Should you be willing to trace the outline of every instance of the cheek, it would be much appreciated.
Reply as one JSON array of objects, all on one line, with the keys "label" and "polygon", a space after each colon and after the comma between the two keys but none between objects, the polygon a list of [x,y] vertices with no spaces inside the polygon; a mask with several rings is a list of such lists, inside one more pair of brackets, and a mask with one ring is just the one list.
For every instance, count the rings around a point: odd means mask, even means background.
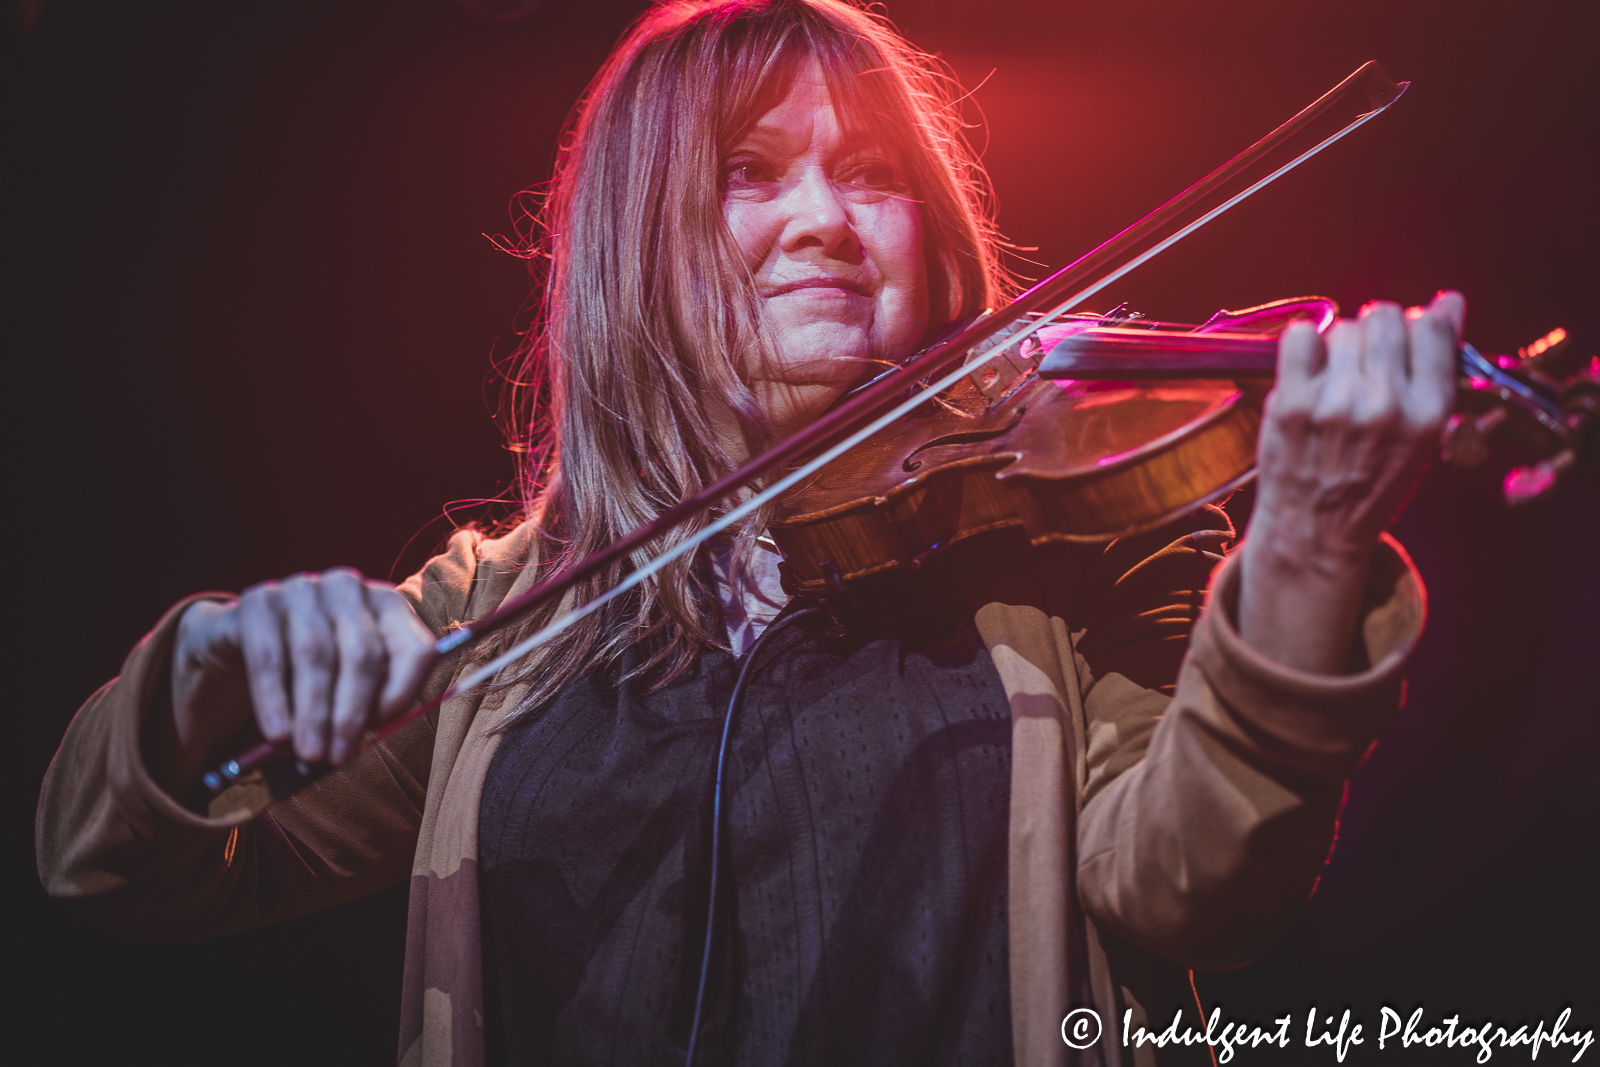
[{"label": "cheek", "polygon": [[906,217],[902,227],[903,235],[900,243],[901,255],[906,263],[906,269],[911,273],[919,287],[925,290],[926,274],[926,265],[922,219],[920,209],[915,203],[907,203]]},{"label": "cheek", "polygon": [[893,300],[898,318],[907,319],[904,328],[920,333],[927,321],[927,283],[921,212],[913,201],[895,200],[886,203],[875,222],[876,260],[886,283],[884,294]]},{"label": "cheek", "polygon": [[724,216],[735,243],[747,264],[754,270],[767,259],[778,232],[773,224],[773,213],[764,204],[735,201],[724,202]]}]

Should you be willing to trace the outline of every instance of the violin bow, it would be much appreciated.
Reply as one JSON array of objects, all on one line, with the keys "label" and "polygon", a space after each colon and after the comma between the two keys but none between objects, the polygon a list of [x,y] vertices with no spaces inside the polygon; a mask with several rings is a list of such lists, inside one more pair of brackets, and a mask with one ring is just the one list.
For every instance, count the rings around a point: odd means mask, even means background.
[{"label": "violin bow", "polygon": [[[491,681],[501,670],[699,546],[926,401],[998,357],[1100,291],[1382,113],[1404,93],[1410,82],[1395,82],[1379,64],[1369,61],[1279,127],[1150,213],[1021,294],[1008,307],[978,318],[861,388],[816,421],[630,533],[547,578],[490,613],[439,638],[433,650],[434,666],[469,643],[501,630],[534,609],[710,510],[775,470],[805,456],[812,457],[680,543],[631,571],[619,584],[554,621],[463,676],[441,694],[367,733],[366,746],[376,743],[453,698]],[[319,771],[293,759],[290,742],[262,742],[203,775],[204,786],[215,796],[259,767],[265,771],[276,795],[284,795],[318,776]],[[1003,332],[1001,339],[973,358],[962,358]],[[958,368],[925,383],[958,360]],[[1036,315],[1018,330],[1009,329]]]}]

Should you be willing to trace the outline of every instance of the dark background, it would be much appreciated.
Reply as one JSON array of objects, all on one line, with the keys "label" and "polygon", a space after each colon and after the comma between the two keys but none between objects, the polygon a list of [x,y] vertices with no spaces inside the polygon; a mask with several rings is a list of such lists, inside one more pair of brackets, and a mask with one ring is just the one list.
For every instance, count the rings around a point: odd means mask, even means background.
[{"label": "dark background", "polygon": [[[40,777],[70,714],[179,595],[347,562],[375,575],[406,574],[442,539],[441,504],[500,494],[512,470],[489,416],[491,359],[511,351],[528,287],[523,266],[481,236],[512,232],[512,195],[546,178],[562,118],[640,3],[547,1],[525,13],[432,0],[234,3],[31,1],[18,7],[7,49],[9,247],[15,259],[6,364],[11,463],[11,668],[4,828],[10,977],[6,1059],[25,1063],[388,1063],[393,1055],[405,903],[402,889],[316,917],[198,947],[123,943],[87,929],[44,900],[32,868],[30,821]],[[1483,350],[1509,352],[1560,324],[1589,352],[1600,348],[1596,255],[1596,29],[1592,3],[1274,2],[900,2],[889,10],[912,40],[944,55],[974,94],[1006,233],[1040,263],[1058,266],[1182,188],[1372,57],[1415,85],[1390,113],[1105,295],[1173,320],[1315,291],[1354,309],[1376,295],[1414,303],[1449,285],[1469,295],[1469,335]],[[1481,470],[1434,469],[1397,527],[1430,584],[1432,614],[1403,720],[1354,779],[1337,854],[1304,920],[1282,948],[1250,969],[1200,980],[1207,1003],[1261,1023],[1293,1010],[1298,1044],[1307,1009],[1351,1010],[1374,1031],[1380,1005],[1481,1022],[1549,1021],[1570,1004],[1577,1029],[1596,1028],[1597,676],[1600,515],[1593,483],[1569,482],[1551,498],[1512,512],[1498,502],[1498,478],[1517,455],[1504,448]],[[1322,1049],[1244,1052],[1236,1062],[1334,1062]],[[1382,1062],[1467,1062],[1472,1053],[1391,1049]]]}]

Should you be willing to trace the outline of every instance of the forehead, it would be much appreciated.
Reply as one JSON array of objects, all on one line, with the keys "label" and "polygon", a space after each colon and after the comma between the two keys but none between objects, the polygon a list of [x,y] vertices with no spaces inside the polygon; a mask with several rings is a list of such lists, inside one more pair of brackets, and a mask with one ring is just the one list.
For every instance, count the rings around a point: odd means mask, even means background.
[{"label": "forehead", "polygon": [[852,72],[827,72],[815,57],[809,55],[796,62],[780,85],[769,85],[764,106],[736,139],[737,144],[759,145],[773,150],[798,153],[810,146],[854,148],[863,144],[879,145],[884,139],[880,134],[881,124],[868,120],[859,92],[851,92],[851,82],[859,76]]},{"label": "forehead", "polygon": [[759,115],[741,138],[740,142],[762,142],[776,148],[799,150],[819,137],[836,138],[839,131],[839,124],[830,87],[817,61],[808,58],[795,73],[784,95]]}]

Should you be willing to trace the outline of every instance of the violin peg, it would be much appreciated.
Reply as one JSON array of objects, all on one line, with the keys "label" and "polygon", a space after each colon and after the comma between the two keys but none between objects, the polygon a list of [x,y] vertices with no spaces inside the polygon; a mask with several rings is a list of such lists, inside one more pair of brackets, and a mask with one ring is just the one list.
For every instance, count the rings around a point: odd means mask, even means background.
[{"label": "violin peg", "polygon": [[1517,349],[1517,355],[1520,360],[1535,359],[1540,357],[1564,344],[1569,336],[1567,331],[1561,327],[1557,327],[1529,345]]},{"label": "violin peg", "polygon": [[1506,476],[1503,483],[1503,491],[1506,502],[1512,506],[1529,503],[1545,495],[1553,488],[1562,472],[1572,465],[1576,458],[1575,450],[1568,448],[1553,456],[1536,464],[1514,468]]},{"label": "violin peg", "polygon": [[1477,416],[1458,413],[1452,415],[1443,432],[1442,449],[1444,459],[1455,466],[1470,468],[1481,466],[1489,457],[1488,437],[1508,418],[1505,407],[1496,406]]}]

